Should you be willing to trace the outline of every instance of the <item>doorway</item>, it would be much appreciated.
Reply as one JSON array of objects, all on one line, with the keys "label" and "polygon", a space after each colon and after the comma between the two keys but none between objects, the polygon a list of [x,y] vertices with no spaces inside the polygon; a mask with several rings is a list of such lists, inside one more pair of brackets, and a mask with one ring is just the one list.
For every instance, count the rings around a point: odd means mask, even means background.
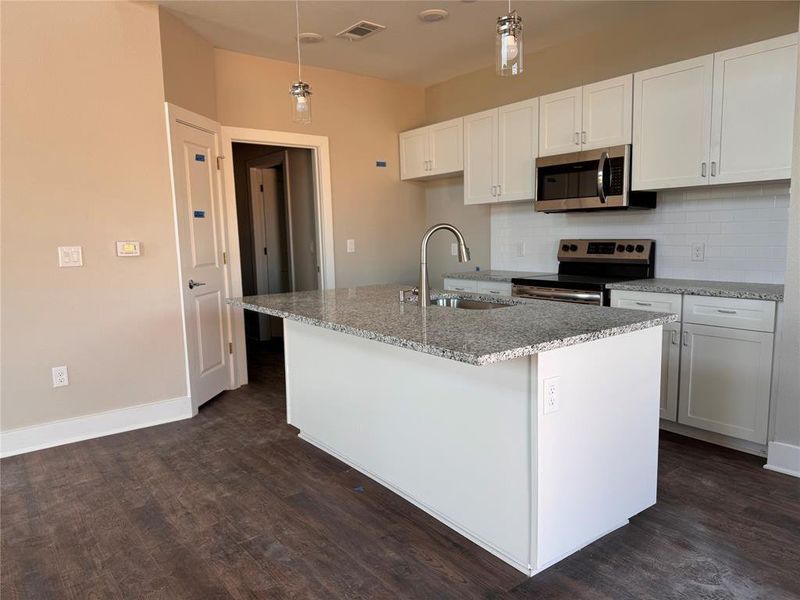
[{"label": "doorway", "polygon": [[[242,291],[244,296],[316,290],[321,287],[321,269],[317,245],[318,229],[315,207],[313,152],[305,148],[234,142],[232,152],[241,271]],[[266,359],[272,354],[282,352],[282,319],[245,310],[244,323],[248,366]]]}]

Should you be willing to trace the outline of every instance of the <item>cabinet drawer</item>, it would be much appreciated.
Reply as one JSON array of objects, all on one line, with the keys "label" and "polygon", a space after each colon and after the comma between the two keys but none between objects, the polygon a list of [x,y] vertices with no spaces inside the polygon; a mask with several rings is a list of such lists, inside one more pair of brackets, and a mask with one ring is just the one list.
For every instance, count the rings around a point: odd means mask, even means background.
[{"label": "cabinet drawer", "polygon": [[479,282],[472,280],[466,280],[451,278],[444,278],[444,286],[445,290],[454,291],[467,291],[472,292],[479,291],[477,287]]},{"label": "cabinet drawer", "polygon": [[483,294],[498,296],[511,296],[512,287],[511,283],[486,281],[478,281],[476,291]]},{"label": "cabinet drawer", "polygon": [[611,290],[611,306],[616,307],[637,310],[670,313],[681,315],[682,297],[680,294],[676,294],[630,291],[621,290]]},{"label": "cabinet drawer", "polygon": [[684,301],[684,308],[683,319],[685,323],[691,323],[765,332],[773,332],[775,319],[775,303],[772,301],[701,296],[685,296]]}]

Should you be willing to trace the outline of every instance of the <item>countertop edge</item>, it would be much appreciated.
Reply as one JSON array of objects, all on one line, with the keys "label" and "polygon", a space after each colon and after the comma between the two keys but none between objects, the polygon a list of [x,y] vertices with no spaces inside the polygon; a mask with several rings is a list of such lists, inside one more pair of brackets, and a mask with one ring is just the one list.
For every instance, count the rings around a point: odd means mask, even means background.
[{"label": "countertop edge", "polygon": [[612,327],[570,337],[558,339],[533,345],[485,354],[473,354],[431,346],[390,335],[379,334],[373,331],[327,321],[243,302],[238,299],[229,299],[225,302],[235,308],[246,309],[351,335],[426,354],[477,366],[482,366],[529,356],[548,351],[664,325],[678,320],[678,315],[666,312],[661,316],[622,326]]},{"label": "countertop edge", "polygon": [[[714,288],[699,286],[695,287],[683,286],[635,284],[620,282],[616,282],[607,284],[607,288],[612,290],[645,292],[654,293],[682,294],[684,295],[718,297],[722,298],[745,299],[760,300],[780,302],[784,301],[784,293],[762,293],[744,290],[738,291],[725,290]],[[780,285],[778,284],[762,284],[765,285]]]}]

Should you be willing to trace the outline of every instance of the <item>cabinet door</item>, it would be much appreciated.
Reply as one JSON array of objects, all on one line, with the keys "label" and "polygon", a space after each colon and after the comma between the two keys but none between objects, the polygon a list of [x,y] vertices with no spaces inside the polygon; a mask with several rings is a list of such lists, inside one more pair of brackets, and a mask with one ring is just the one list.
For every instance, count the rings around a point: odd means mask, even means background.
[{"label": "cabinet door", "polygon": [[463,171],[463,118],[458,118],[433,125],[428,127],[430,148],[429,153],[429,170],[428,175],[439,175]]},{"label": "cabinet door", "polygon": [[498,170],[498,197],[500,201],[534,200],[535,191],[534,183],[535,169],[535,161],[538,151],[538,98],[499,107]]},{"label": "cabinet door", "polygon": [[585,150],[633,143],[632,142],[633,74],[584,86],[582,97],[583,106],[582,117],[581,150]]},{"label": "cabinet door", "polygon": [[539,99],[540,107],[539,132],[539,156],[545,156],[572,152],[580,150],[581,113],[582,109],[582,87],[572,89],[544,96]]},{"label": "cabinet door", "polygon": [[498,109],[492,109],[483,112],[464,117],[464,204],[478,204],[496,201],[498,142]]},{"label": "cabinet door", "polygon": [[708,172],[713,68],[713,54],[645,71],[634,74],[633,141],[633,176],[632,189],[657,189],[704,185],[708,183]]},{"label": "cabinet door", "polygon": [[677,421],[679,383],[680,357],[680,339],[681,327],[679,323],[671,323],[663,327],[662,350],[660,418],[671,421]]},{"label": "cabinet door", "polygon": [[692,324],[683,325],[683,343],[681,363],[679,422],[691,426],[758,443],[766,443],[766,438],[772,362],[773,334],[768,333]]},{"label": "cabinet door", "polygon": [[443,281],[445,290],[452,291],[468,291],[472,292],[477,291],[478,282],[473,280],[467,280],[452,278],[445,278]]},{"label": "cabinet door", "polygon": [[427,169],[428,165],[428,128],[421,128],[414,130],[404,132],[399,135],[400,152],[400,161],[401,179],[411,179],[423,177],[428,175]]},{"label": "cabinet door", "polygon": [[710,169],[710,183],[727,183],[791,178],[792,147],[797,65],[797,33],[778,38],[744,46],[715,54]]}]

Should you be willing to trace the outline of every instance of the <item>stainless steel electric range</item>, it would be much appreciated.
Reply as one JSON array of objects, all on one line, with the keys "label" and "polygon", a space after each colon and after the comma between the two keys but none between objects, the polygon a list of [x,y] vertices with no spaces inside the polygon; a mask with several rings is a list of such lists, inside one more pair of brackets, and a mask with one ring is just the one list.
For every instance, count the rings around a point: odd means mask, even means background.
[{"label": "stainless steel electric range", "polygon": [[512,296],[608,306],[610,302],[607,284],[619,281],[654,277],[655,241],[639,239],[562,239],[559,245],[558,257],[559,263],[558,273],[513,279]]}]

